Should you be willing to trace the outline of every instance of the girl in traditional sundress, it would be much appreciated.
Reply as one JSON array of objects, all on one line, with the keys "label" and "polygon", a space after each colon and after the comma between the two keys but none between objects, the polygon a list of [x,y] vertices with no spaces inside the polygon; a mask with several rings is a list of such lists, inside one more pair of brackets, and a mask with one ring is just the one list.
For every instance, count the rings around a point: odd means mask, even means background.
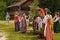
[{"label": "girl in traditional sundress", "polygon": [[9,25],[10,16],[8,12],[7,11],[6,18],[6,24]]},{"label": "girl in traditional sundress", "polygon": [[60,12],[56,12],[54,18],[54,32],[60,32],[59,29],[60,31],[59,27],[60,29],[59,22],[59,18],[60,20],[59,13]]},{"label": "girl in traditional sundress", "polygon": [[52,22],[52,17],[48,11],[43,20],[43,21],[45,24],[44,34],[45,40],[53,40],[53,32],[52,28],[53,22],[52,24],[53,20]]},{"label": "girl in traditional sundress", "polygon": [[38,14],[37,19],[38,20],[36,20],[38,24],[38,30],[40,31],[42,27],[42,20],[40,16]]},{"label": "girl in traditional sundress", "polygon": [[18,12],[15,12],[14,19],[15,31],[20,31],[20,24],[19,19]]},{"label": "girl in traditional sundress", "polygon": [[25,33],[27,29],[26,28],[26,18],[25,14],[23,14],[22,21],[22,33]]}]

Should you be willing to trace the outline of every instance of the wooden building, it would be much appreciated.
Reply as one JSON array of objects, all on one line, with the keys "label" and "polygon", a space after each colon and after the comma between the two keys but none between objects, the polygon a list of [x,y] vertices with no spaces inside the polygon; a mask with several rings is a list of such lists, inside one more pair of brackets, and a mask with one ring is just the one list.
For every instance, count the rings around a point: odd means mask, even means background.
[{"label": "wooden building", "polygon": [[15,11],[17,11],[21,14],[24,13],[29,14],[30,9],[29,5],[31,5],[32,1],[33,0],[15,0],[11,5],[6,8],[8,9],[10,14],[13,15]]}]

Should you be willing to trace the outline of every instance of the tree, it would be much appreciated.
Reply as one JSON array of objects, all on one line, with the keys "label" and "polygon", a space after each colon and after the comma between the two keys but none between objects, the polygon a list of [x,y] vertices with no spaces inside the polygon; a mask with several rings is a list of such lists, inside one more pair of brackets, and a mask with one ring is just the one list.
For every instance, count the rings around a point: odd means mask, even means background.
[{"label": "tree", "polygon": [[7,6],[9,6],[11,4],[13,4],[11,3],[15,0],[3,0],[5,1]]},{"label": "tree", "polygon": [[6,2],[1,1],[3,2],[1,2],[0,0],[0,11],[2,11],[6,9]]},{"label": "tree", "polygon": [[5,15],[6,6],[6,2],[0,0],[0,19],[4,19]]},{"label": "tree", "polygon": [[34,0],[32,4],[31,5],[30,11],[33,15],[32,14],[33,17],[36,16],[37,12],[38,14],[37,6],[38,8],[38,0]]},{"label": "tree", "polygon": [[59,6],[60,8],[60,0],[38,0],[39,2],[39,6],[45,8],[47,7],[48,8],[51,10],[52,10],[52,12],[56,11],[60,9]]},{"label": "tree", "polygon": [[32,15],[33,20],[33,30],[35,34],[36,32],[36,27],[34,25],[35,25],[34,21],[36,17],[39,13],[38,8],[37,10],[38,4],[38,0],[34,0],[32,4],[31,5],[30,11]]},{"label": "tree", "polygon": [[39,2],[39,6],[43,8],[49,8],[50,9],[53,16],[54,16],[54,13],[55,11],[59,11],[60,13],[60,0],[38,0]]},{"label": "tree", "polygon": [[0,20],[4,20],[5,18],[7,7],[7,6],[11,4],[14,0],[0,0]]}]

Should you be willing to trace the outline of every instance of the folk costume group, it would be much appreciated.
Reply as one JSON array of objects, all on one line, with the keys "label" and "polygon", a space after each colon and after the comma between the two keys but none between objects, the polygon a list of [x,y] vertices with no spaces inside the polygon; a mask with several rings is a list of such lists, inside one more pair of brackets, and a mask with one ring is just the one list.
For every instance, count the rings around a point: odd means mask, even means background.
[{"label": "folk costume group", "polygon": [[[60,16],[59,12],[55,12],[55,15],[53,19],[52,16],[49,10],[48,11],[46,7],[45,11],[44,9],[40,9],[40,14],[41,14],[43,18],[42,18],[39,16],[36,17],[34,21],[35,24],[33,24],[35,28],[35,30],[41,30],[43,27],[43,23],[44,25],[44,34],[43,32],[45,40],[53,40],[54,32],[60,32]],[[29,24],[25,21],[27,21],[27,17],[24,13],[22,16],[20,15],[16,12],[14,16],[14,19],[15,31],[20,31],[21,29],[22,33],[25,33],[27,30],[27,24]],[[10,17],[8,13],[7,12],[6,19],[8,25],[9,23],[9,19]],[[20,23],[21,23],[21,24],[20,25]],[[20,28],[20,26],[21,26],[21,27]]]},{"label": "folk costume group", "polygon": [[38,16],[36,17],[35,22],[35,26],[37,30],[41,30],[39,29],[43,28],[43,23],[44,25],[44,36],[45,40],[53,40],[54,32],[56,33],[60,32],[60,16],[59,12],[55,12],[55,15],[53,19],[51,13],[49,10],[49,9],[46,8],[45,10],[41,9],[40,12],[40,14],[44,17],[42,18]]}]

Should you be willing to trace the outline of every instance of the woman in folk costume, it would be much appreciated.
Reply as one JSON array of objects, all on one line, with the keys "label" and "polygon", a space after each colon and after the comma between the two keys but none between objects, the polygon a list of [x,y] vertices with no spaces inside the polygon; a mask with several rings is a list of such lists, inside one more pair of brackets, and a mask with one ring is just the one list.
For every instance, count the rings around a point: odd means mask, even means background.
[{"label": "woman in folk costume", "polygon": [[26,17],[23,13],[22,22],[22,33],[25,33],[26,31]]},{"label": "woman in folk costume", "polygon": [[37,15],[35,19],[35,25],[34,23],[35,26],[35,30],[38,30],[38,26]]},{"label": "woman in folk costume", "polygon": [[45,16],[43,20],[43,21],[45,24],[44,34],[45,40],[53,40],[53,34],[52,25],[53,25],[52,21],[52,17],[49,12],[45,15]]},{"label": "woman in folk costume", "polygon": [[59,18],[60,20],[59,13],[60,12],[56,12],[55,14],[54,21],[54,32],[60,32],[60,30],[59,27],[60,29],[59,22]]},{"label": "woman in folk costume", "polygon": [[20,31],[20,25],[18,13],[16,12],[14,16],[14,19],[15,31]]},{"label": "woman in folk costume", "polygon": [[40,30],[42,27],[42,20],[38,15],[35,20],[35,26],[37,30]]},{"label": "woman in folk costume", "polygon": [[40,31],[42,27],[42,20],[39,15],[37,18],[38,28],[39,32]]},{"label": "woman in folk costume", "polygon": [[6,21],[7,25],[9,25],[9,21],[10,17],[9,13],[7,11],[6,17]]}]

